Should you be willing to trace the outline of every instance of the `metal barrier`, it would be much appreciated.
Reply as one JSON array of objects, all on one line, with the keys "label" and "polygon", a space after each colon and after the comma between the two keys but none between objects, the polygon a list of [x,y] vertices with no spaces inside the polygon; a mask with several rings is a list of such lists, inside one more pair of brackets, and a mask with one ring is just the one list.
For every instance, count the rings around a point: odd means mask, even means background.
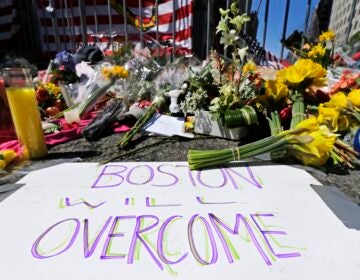
[{"label": "metal barrier", "polygon": [[[114,10],[123,16],[123,27],[121,32],[126,44],[131,40],[134,33],[133,23],[138,24],[137,29],[139,40],[143,45],[148,37],[147,31],[151,30],[152,37],[155,42],[159,42],[162,33],[159,29],[159,5],[172,2],[171,29],[172,35],[170,39],[173,57],[181,46],[176,46],[177,18],[176,12],[180,1],[176,0],[172,1],[168,0],[154,0],[154,6],[152,11],[155,25],[152,29],[147,30],[144,23],[143,6],[143,0],[138,0],[128,1],[122,0],[30,0],[36,8],[35,14],[38,19],[37,31],[42,39],[43,50],[55,52],[64,49],[75,50],[79,44],[79,39],[81,36],[81,42],[84,46],[89,43],[88,23],[89,17],[93,17],[92,21],[93,31],[94,34],[98,34],[104,31],[109,37],[109,44],[113,45],[114,32],[116,29],[113,20]],[[189,0],[189,3],[202,2],[206,7],[206,23],[204,24],[205,56],[207,56],[213,44],[214,25],[210,24],[215,12],[214,7],[216,0]],[[262,48],[266,45],[267,26],[270,0],[265,0],[265,9],[263,21],[264,26],[262,40]],[[290,0],[286,0],[282,37],[283,41],[286,38],[287,22],[290,4]],[[108,21],[105,31],[103,23],[99,23],[99,19],[104,19],[104,15],[100,13],[99,9],[97,8],[100,3],[102,8],[107,7],[107,15]],[[303,0],[308,2],[304,24],[305,31],[307,28],[311,4],[311,0]],[[138,15],[129,14],[128,2],[133,5],[137,2],[138,8]],[[242,0],[238,2],[245,5],[245,9],[249,10],[252,0]],[[226,9],[230,7],[230,0],[222,2]],[[93,38],[93,43],[99,43],[101,36]],[[51,26],[42,27],[44,23],[51,22]],[[259,0],[257,12],[263,1]],[[281,57],[283,56],[284,46],[282,46],[281,53]],[[192,39],[199,34],[193,34]],[[89,4],[93,7],[90,11]],[[228,54],[225,49],[225,56]],[[104,9],[100,10],[104,14]]]}]

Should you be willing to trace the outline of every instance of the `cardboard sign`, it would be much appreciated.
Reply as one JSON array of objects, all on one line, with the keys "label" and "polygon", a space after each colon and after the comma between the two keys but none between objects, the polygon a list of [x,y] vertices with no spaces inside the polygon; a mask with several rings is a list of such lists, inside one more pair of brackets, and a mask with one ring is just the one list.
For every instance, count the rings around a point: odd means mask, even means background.
[{"label": "cardboard sign", "polygon": [[146,279],[348,279],[358,279],[360,272],[360,232],[346,228],[327,207],[309,185],[319,183],[304,171],[281,165],[232,167],[190,172],[185,162],[131,163],[116,162],[101,166],[94,163],[71,163],[32,172],[19,182],[27,184],[0,204],[0,279]]}]

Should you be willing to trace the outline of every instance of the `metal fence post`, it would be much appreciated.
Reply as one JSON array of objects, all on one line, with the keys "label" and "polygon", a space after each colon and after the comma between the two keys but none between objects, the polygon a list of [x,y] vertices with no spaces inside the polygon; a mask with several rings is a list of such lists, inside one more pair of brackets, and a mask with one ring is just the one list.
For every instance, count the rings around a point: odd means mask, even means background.
[{"label": "metal fence post", "polygon": [[207,0],[207,16],[206,33],[206,57],[207,59],[209,55],[210,45],[210,16],[211,9],[210,4],[210,0]]},{"label": "metal fence post", "polygon": [[140,33],[140,43],[141,47],[145,46],[143,44],[143,32],[142,28],[143,24],[142,11],[142,1],[140,0],[138,1],[139,5],[139,9],[140,25],[139,29]]},{"label": "metal fence post", "polygon": [[78,0],[79,8],[80,20],[81,28],[82,42],[85,47],[87,44],[87,32],[86,15],[86,9],[84,0]]},{"label": "metal fence post", "polygon": [[126,2],[127,1],[123,0],[123,13],[124,25],[125,41],[126,46],[128,43],[128,38],[127,23],[127,17]]},{"label": "metal fence post", "polygon": [[309,14],[310,14],[311,0],[307,0],[307,6],[306,10],[304,26],[304,30],[302,38],[301,47],[301,49],[304,44],[304,37],[307,31],[308,26]]},{"label": "metal fence post", "polygon": [[264,27],[263,36],[262,47],[265,48],[266,40],[267,30],[268,18],[269,8],[269,4],[270,0],[266,0],[265,10],[264,19]]},{"label": "metal fence post", "polygon": [[173,31],[172,29],[173,43],[173,59],[175,59],[176,51],[176,6],[175,1],[177,1],[178,0],[173,0],[173,16],[172,18],[173,22],[172,27]]},{"label": "metal fence post", "polygon": [[284,43],[283,43],[286,38],[286,34],[288,18],[289,8],[290,4],[290,0],[287,0],[286,3],[285,15],[283,29],[282,36],[282,40],[281,45],[282,43],[280,58],[283,59],[284,45]]}]

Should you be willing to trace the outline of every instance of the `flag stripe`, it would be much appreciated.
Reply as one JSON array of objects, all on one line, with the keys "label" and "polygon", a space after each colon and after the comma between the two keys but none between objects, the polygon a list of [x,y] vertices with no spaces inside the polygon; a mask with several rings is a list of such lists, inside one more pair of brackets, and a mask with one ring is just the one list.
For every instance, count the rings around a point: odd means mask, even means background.
[{"label": "flag stripe", "polygon": [[[38,10],[40,29],[40,34],[43,51],[57,51],[56,47],[64,47],[70,49],[82,42],[80,14],[80,9],[76,0],[70,4],[68,0],[67,10],[64,4],[54,0],[54,4],[56,17],[52,18],[49,12],[44,12],[44,1],[38,0]],[[154,6],[155,0],[142,1],[142,20],[143,24],[147,24],[147,30],[142,33],[147,38],[143,41],[151,41],[150,37],[155,38],[158,30],[160,42],[165,41],[173,43],[173,0],[160,1],[158,8],[158,17],[159,25],[157,30]],[[109,47],[109,19],[107,1],[101,0],[86,0],[85,17],[87,32],[87,42],[101,41],[105,44],[100,45]],[[176,27],[175,37],[176,47],[190,51],[192,46],[191,33],[192,26],[193,0],[175,0],[175,29]],[[120,40],[124,38],[125,27],[123,17],[116,11],[112,9],[111,13],[112,27],[111,25],[112,36],[114,41]],[[131,20],[140,20],[136,17],[140,14],[138,6],[138,0],[127,1],[127,7],[131,13]],[[127,30],[129,40],[139,41],[139,30],[129,23],[130,21],[128,17],[126,32]],[[60,45],[55,44],[56,40],[55,30],[53,27],[54,19],[57,25],[57,33],[59,36]],[[119,0],[116,2],[122,5],[123,1]],[[121,5],[120,12],[124,8]],[[92,34],[94,38],[88,36]]]},{"label": "flag stripe", "polygon": [[[192,13],[192,4],[179,8],[176,12],[176,19],[179,20],[188,17],[189,14]],[[167,24],[172,21],[172,15],[173,17],[172,11],[171,13],[161,14],[158,19],[160,25],[163,24]],[[98,24],[108,24],[109,20],[109,16],[101,14],[96,17],[96,19]],[[123,24],[124,22],[123,17],[119,15],[114,15],[113,13],[112,18],[112,24]],[[52,27],[52,20],[49,16],[48,18],[41,18],[41,26]],[[93,15],[89,16],[89,14],[86,18],[86,24],[91,25],[95,25],[95,16]],[[61,18],[57,18],[57,23],[59,27],[67,26],[67,22]],[[79,15],[71,18],[74,25],[80,25],[81,21]],[[143,17],[143,21],[150,20],[150,17]]]},{"label": "flag stripe", "polygon": [[0,41],[2,45],[4,45],[11,39],[14,34],[18,31],[19,27],[15,22],[16,15],[16,11],[14,6],[13,4],[13,0],[2,0],[0,3]]}]

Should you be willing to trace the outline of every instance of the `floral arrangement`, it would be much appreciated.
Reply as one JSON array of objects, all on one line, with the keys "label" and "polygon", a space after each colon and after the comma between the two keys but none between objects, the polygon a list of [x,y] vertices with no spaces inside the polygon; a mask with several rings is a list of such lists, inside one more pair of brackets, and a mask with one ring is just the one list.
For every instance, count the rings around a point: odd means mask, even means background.
[{"label": "floral arrangement", "polygon": [[[212,101],[212,109],[216,114],[225,116],[226,112],[234,105],[242,103],[239,107],[243,109],[250,105],[266,116],[271,133],[269,137],[242,146],[219,150],[202,151],[196,150],[188,150],[188,161],[191,169],[207,168],[213,166],[217,166],[244,159],[267,152],[270,152],[273,159],[280,160],[292,158],[311,166],[321,166],[330,161],[334,164],[353,168],[359,165],[359,153],[341,140],[345,134],[354,129],[359,129],[360,123],[360,90],[358,90],[358,75],[345,72],[339,82],[332,87],[331,94],[319,94],[319,90],[328,84],[326,67],[331,64],[334,48],[335,35],[330,31],[320,35],[318,44],[312,45],[305,45],[304,49],[297,52],[299,58],[292,66],[276,71],[262,69],[250,61],[242,66],[241,72],[237,67],[228,78],[222,80],[221,71],[225,68],[220,59],[214,59],[217,71],[214,76],[220,83],[220,95]],[[222,43],[232,42],[237,33],[232,32],[230,37],[226,33]],[[221,26],[226,32],[224,18],[229,14],[221,11],[222,15]]]},{"label": "floral arrangement", "polygon": [[39,82],[36,87],[36,97],[41,114],[42,117],[45,118],[52,117],[56,115],[67,108],[66,104],[63,97],[60,87],[55,84],[51,82],[43,83]]}]

